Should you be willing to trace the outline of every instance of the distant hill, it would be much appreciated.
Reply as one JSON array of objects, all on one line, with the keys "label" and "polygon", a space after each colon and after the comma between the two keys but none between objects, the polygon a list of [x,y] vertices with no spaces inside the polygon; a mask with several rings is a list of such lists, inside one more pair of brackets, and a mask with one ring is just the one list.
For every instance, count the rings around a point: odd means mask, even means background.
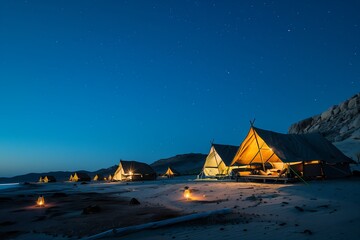
[{"label": "distant hill", "polygon": [[165,173],[165,172],[170,165],[174,170],[178,171],[181,175],[199,174],[201,171],[207,155],[198,153],[190,153],[188,154],[184,154],[178,155],[168,158],[159,160],[154,162],[155,163],[150,164],[153,169],[159,174]]},{"label": "distant hill", "polygon": [[[155,170],[157,174],[165,173],[169,165],[170,166],[183,175],[198,174],[201,172],[204,163],[207,155],[198,153],[191,153],[185,154],[177,155],[173,157],[158,160],[149,165]],[[52,171],[54,172],[32,173],[26,174],[8,178],[0,178],[0,183],[25,182],[36,182],[41,176],[50,175],[55,177],[59,182],[68,180],[70,175],[75,172],[66,171]],[[81,170],[76,172],[82,172],[88,174],[92,179],[96,174],[100,174],[105,177],[110,174],[114,174],[118,167],[118,165],[115,165],[108,168],[104,168],[93,172]]]},{"label": "distant hill", "polygon": [[357,160],[357,154],[360,154],[360,92],[349,99],[339,104],[331,107],[326,111],[322,113],[295,123],[290,126],[289,133],[297,134],[319,132],[341,150],[345,154],[355,160]]},{"label": "distant hill", "polygon": [[99,174],[105,177],[106,177],[110,174],[113,175],[117,169],[118,167],[118,165],[114,165],[108,168],[104,168],[91,173],[90,174],[91,177],[93,177],[97,174]]},{"label": "distant hill", "polygon": [[[66,171],[52,171],[54,172],[38,173],[31,173],[8,178],[0,178],[0,183],[25,182],[37,182],[41,175],[42,176],[48,175],[53,176],[55,177],[57,181],[64,181],[68,180],[70,175],[75,172]],[[107,176],[110,174],[114,174],[118,166],[119,165],[114,165],[114,166],[107,168],[101,169],[93,172],[81,170],[76,172],[82,172],[87,174],[92,178],[97,174],[102,174],[103,176]]]}]

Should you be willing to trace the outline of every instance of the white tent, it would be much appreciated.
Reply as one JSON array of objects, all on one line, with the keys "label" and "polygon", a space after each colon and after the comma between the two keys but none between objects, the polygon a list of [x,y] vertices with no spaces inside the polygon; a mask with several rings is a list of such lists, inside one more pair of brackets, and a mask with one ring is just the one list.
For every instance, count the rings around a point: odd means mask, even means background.
[{"label": "white tent", "polygon": [[230,165],[233,160],[235,155],[236,155],[238,148],[238,146],[227,145],[217,144],[212,144],[210,151],[205,161],[202,172],[199,176],[212,177],[223,177],[227,176],[231,173],[231,169]]}]

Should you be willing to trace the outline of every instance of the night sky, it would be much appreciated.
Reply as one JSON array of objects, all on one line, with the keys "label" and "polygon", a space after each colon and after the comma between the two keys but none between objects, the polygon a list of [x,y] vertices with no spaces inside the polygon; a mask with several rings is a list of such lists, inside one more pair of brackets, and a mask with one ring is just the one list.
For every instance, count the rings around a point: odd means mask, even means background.
[{"label": "night sky", "polygon": [[218,143],[239,145],[249,131],[249,120],[255,119],[257,127],[284,133],[292,123],[320,113],[358,93],[360,89],[360,1],[223,1],[173,1],[169,0],[157,1],[89,1],[32,1],[0,0],[0,176],[12,176],[18,174],[56,170],[93,170],[118,164],[120,159],[149,162],[183,153],[208,153],[212,139]]}]

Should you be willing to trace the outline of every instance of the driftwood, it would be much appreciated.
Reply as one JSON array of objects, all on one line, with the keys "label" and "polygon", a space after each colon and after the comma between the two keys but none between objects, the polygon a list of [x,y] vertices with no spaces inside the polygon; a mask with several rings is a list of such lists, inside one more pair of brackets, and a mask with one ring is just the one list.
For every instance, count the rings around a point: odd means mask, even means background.
[{"label": "driftwood", "polygon": [[142,230],[159,228],[162,227],[172,225],[178,223],[204,218],[214,215],[221,215],[228,214],[232,212],[232,210],[228,208],[223,208],[225,209],[204,212],[187,215],[173,218],[149,223],[132,226],[108,230],[104,232],[84,238],[86,240],[90,240],[97,239],[105,237],[114,236],[120,236],[135,232]]}]

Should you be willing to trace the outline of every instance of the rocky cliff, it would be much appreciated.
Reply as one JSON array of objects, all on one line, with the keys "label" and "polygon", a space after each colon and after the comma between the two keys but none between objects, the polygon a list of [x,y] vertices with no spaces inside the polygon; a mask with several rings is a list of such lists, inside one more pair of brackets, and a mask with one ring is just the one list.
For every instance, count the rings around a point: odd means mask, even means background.
[{"label": "rocky cliff", "polygon": [[349,99],[337,105],[331,107],[326,111],[318,115],[306,119],[291,125],[289,129],[289,133],[299,134],[317,132],[321,133],[325,137],[336,145],[341,150],[350,157],[357,161],[357,154],[360,153],[360,92]]}]

